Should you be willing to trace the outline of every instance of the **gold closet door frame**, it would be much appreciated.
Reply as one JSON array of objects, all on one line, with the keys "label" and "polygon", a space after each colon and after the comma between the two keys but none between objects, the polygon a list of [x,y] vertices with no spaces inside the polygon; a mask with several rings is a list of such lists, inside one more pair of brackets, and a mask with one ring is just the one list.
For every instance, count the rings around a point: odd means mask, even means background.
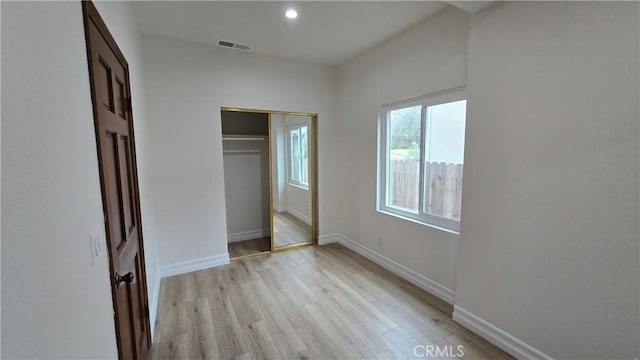
[{"label": "gold closet door frame", "polygon": [[[318,114],[314,113],[299,112],[272,110],[229,107],[220,107],[221,111],[235,112],[262,113],[268,115],[268,123],[269,139],[268,143],[269,163],[269,182],[270,204],[270,230],[271,234],[270,247],[270,252],[277,252],[317,244],[318,207],[317,166],[317,126]],[[312,222],[311,241],[279,247],[274,247],[274,222],[273,197],[272,148],[271,119],[272,114],[302,116],[307,116],[311,118],[311,126],[310,147],[311,153],[310,160],[311,202]],[[254,256],[266,253],[266,252],[255,254],[247,256]]]}]

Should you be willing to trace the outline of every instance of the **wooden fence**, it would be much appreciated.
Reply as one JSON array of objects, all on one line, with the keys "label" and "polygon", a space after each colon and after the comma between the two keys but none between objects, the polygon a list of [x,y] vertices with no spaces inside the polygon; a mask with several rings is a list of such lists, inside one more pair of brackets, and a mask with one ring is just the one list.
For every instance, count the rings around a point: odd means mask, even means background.
[{"label": "wooden fence", "polygon": [[[425,170],[425,184],[426,212],[448,218],[459,219],[461,211],[462,177],[463,173],[463,164],[431,163],[427,162]],[[392,160],[390,165],[391,169],[390,183],[391,195],[390,199],[393,206],[415,210],[419,209],[419,160]]]}]

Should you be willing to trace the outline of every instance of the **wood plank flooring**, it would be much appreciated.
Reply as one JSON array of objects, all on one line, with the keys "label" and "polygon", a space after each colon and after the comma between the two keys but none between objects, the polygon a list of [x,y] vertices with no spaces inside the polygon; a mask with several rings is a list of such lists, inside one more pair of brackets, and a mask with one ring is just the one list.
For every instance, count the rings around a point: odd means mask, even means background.
[{"label": "wood plank flooring", "polygon": [[251,255],[259,253],[266,251],[270,251],[270,246],[271,241],[270,237],[264,237],[264,238],[241,241],[233,242],[228,244],[228,252],[231,259],[242,256]]},{"label": "wood plank flooring", "polygon": [[312,236],[311,233],[312,231],[311,226],[305,223],[287,212],[274,212],[274,219],[273,223],[274,229],[274,247],[278,247],[302,243],[310,241]]},{"label": "wood plank flooring", "polygon": [[319,247],[310,247],[242,259],[225,266],[162,279],[154,343],[149,356],[153,359],[397,359],[415,358],[414,346],[421,345],[459,346],[464,346],[464,359],[510,359],[510,356],[451,320],[452,307],[337,243]]}]

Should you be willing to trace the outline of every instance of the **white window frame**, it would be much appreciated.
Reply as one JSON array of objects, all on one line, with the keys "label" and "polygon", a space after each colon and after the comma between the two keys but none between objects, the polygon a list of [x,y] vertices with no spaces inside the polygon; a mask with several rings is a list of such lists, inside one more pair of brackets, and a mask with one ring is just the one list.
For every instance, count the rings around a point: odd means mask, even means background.
[{"label": "white window frame", "polygon": [[[378,176],[377,199],[377,211],[448,232],[459,234],[460,221],[431,214],[425,212],[425,171],[424,164],[427,122],[425,109],[428,107],[467,99],[465,86],[456,88],[419,97],[383,105],[379,114],[378,129]],[[417,213],[386,205],[388,200],[387,187],[389,180],[389,160],[387,156],[389,139],[389,111],[421,105],[420,164],[419,197],[419,208]]]},{"label": "white window frame", "polygon": [[[303,127],[307,127],[307,142],[309,142],[309,132],[310,128],[309,124],[305,123],[286,125],[286,158],[287,180],[288,184],[305,190],[309,190],[309,185],[293,179],[292,168],[292,156],[291,133],[292,130],[299,129]],[[302,171],[302,162],[300,159],[300,171]],[[307,144],[307,151],[309,151],[309,144]],[[299,174],[302,175],[302,172]]]}]

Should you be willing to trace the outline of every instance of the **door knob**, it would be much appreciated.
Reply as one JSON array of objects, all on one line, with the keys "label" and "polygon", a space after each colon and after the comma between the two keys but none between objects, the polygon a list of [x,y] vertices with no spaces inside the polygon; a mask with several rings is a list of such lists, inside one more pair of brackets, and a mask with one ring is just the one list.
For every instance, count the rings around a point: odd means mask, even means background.
[{"label": "door knob", "polygon": [[119,288],[120,283],[125,282],[129,284],[133,281],[135,277],[133,273],[131,272],[128,273],[124,275],[121,275],[117,273],[116,274],[115,279],[117,288],[118,286]]}]

